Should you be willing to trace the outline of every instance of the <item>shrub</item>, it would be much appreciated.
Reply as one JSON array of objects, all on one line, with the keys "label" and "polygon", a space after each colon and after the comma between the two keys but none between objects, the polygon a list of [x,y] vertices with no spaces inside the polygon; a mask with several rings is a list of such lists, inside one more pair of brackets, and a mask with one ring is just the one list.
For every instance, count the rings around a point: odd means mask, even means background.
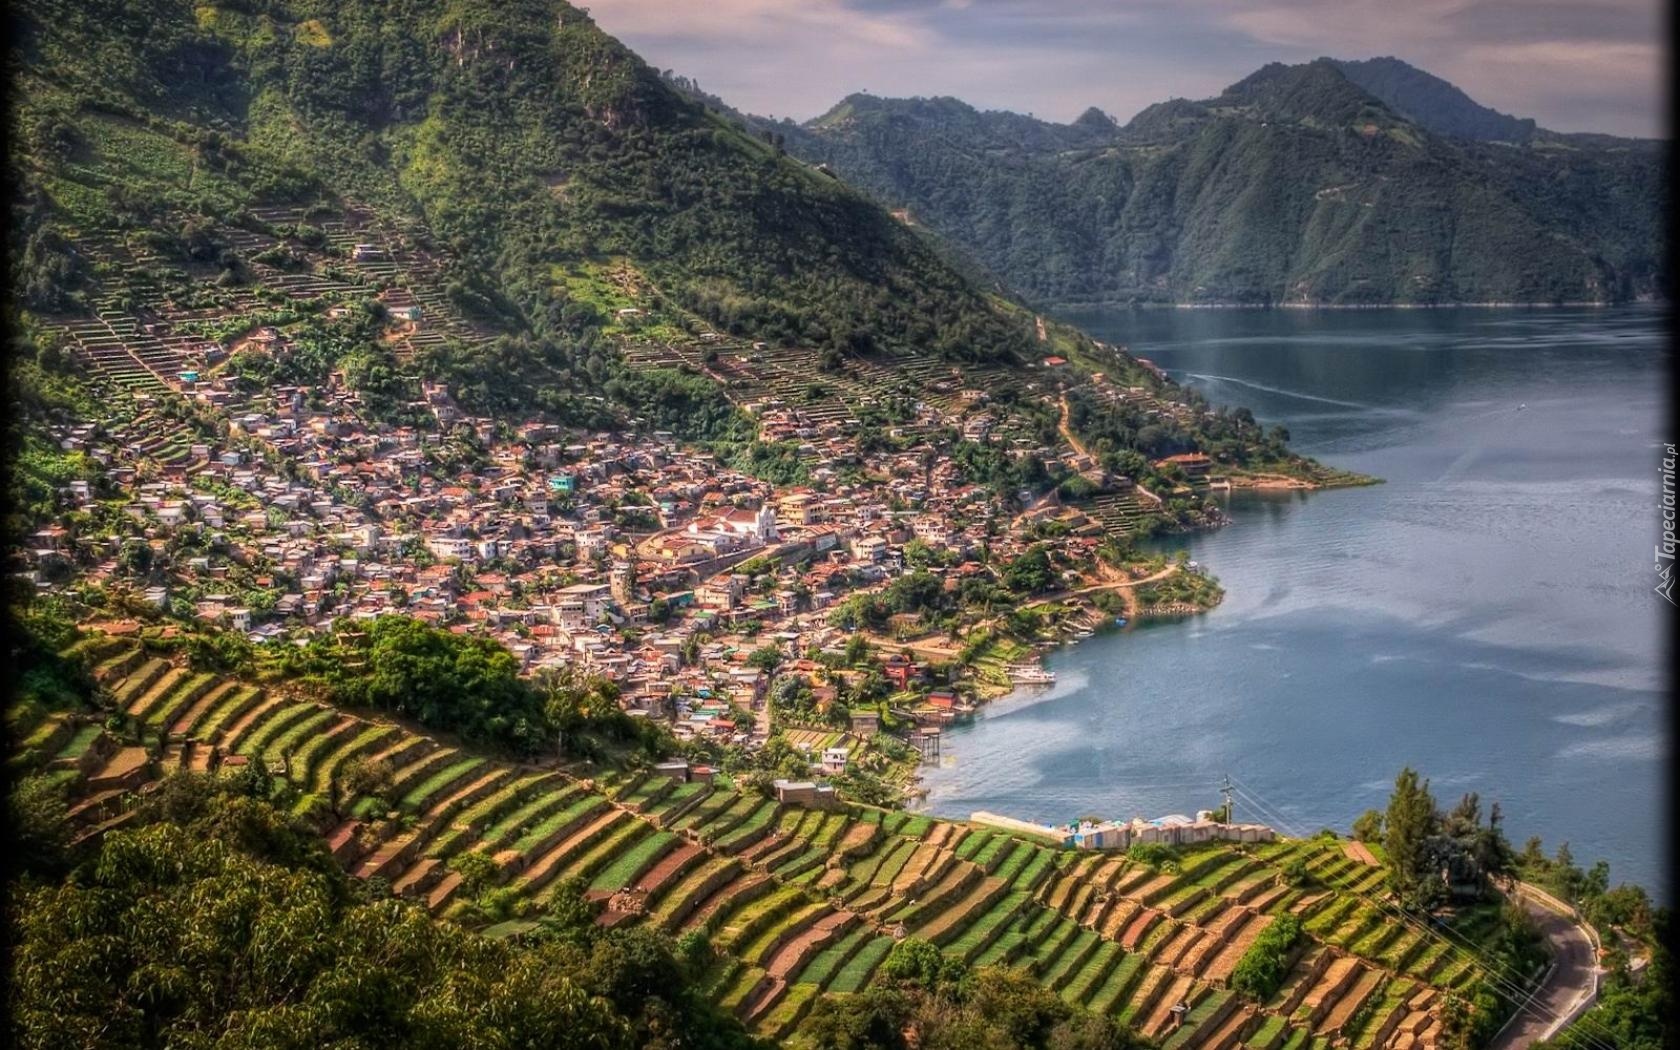
[{"label": "shrub", "polygon": [[1172,846],[1160,843],[1142,843],[1128,848],[1127,856],[1132,860],[1145,865],[1159,872],[1165,872],[1176,870],[1177,852]]},{"label": "shrub", "polygon": [[1291,953],[1301,938],[1302,931],[1299,919],[1291,914],[1279,917],[1252,942],[1234,969],[1231,981],[1233,989],[1260,1002],[1269,999],[1282,984],[1289,968]]}]

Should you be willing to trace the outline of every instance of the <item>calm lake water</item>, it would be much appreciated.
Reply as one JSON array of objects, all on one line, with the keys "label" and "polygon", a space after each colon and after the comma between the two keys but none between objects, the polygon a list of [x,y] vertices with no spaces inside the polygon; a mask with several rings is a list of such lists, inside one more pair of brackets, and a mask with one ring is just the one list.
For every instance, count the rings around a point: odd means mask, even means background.
[{"label": "calm lake water", "polygon": [[1666,385],[1665,316],[1655,309],[1430,311],[1159,311],[1083,313],[1067,319],[1154,361],[1216,402],[1249,406],[1263,423],[1285,423],[1297,448],[1328,463],[1385,478],[1381,486],[1306,494],[1232,497],[1228,528],[1172,541],[1221,578],[1227,600],[1204,617],[1104,633],[1050,657],[1059,680],[988,706],[972,725],[947,732],[944,765],[927,769],[928,809],[955,817],[983,808],[1041,821],[1183,813],[1216,806],[1223,774],[1237,783],[1237,815],[1301,833],[1328,826],[1344,831],[1364,809],[1384,806],[1396,772],[1410,763],[1445,803],[1470,790],[1500,804],[1514,844],[1540,834],[1549,851],[1566,839],[1579,863],[1608,859],[1614,881],[1638,881],[1666,901],[1665,676],[1662,631],[1671,608],[1653,591]]}]

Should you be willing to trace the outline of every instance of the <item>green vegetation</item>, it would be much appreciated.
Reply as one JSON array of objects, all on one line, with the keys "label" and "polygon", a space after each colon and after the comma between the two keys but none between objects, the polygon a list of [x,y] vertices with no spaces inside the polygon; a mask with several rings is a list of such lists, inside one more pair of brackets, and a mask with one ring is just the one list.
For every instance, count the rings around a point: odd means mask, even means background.
[{"label": "green vegetation", "polygon": [[647,1046],[679,1015],[686,1035],[707,1046],[755,1046],[734,1020],[723,1016],[696,992],[699,971],[677,958],[672,944],[645,930],[600,931],[584,916],[553,917],[516,947],[433,919],[415,905],[375,897],[336,868],[315,836],[290,828],[282,814],[248,793],[258,783],[183,777],[170,783],[136,830],[111,833],[73,881],[52,885],[26,875],[13,900],[14,968],[7,1001],[17,1046],[207,1044],[230,1046],[318,1046],[342,1042],[373,1046]]},{"label": "green vegetation", "polygon": [[1273,922],[1250,944],[1232,973],[1231,984],[1232,988],[1260,1002],[1268,1000],[1278,989],[1287,975],[1292,953],[1300,941],[1303,932],[1299,919],[1292,915],[1283,915]]},{"label": "green vegetation", "polygon": [[916,1032],[916,1045],[924,1050],[954,1050],[982,1045],[1007,1050],[1058,1047],[1079,1047],[1121,1050],[1149,1045],[1109,1018],[1081,1011],[1021,972],[995,967],[978,970],[966,980],[940,982],[936,987],[914,984],[897,987],[873,987],[856,996],[821,998],[803,1025],[802,1044],[817,1050],[900,1050],[908,1046],[904,1033]]},{"label": "green vegetation", "polygon": [[1386,814],[1384,844],[1390,886],[1405,907],[1427,909],[1455,900],[1479,900],[1491,896],[1495,883],[1511,873],[1514,857],[1503,833],[1498,803],[1493,804],[1486,825],[1482,821],[1479,798],[1473,793],[1465,796],[1450,812],[1438,812],[1427,781],[1408,767],[1398,775]]},{"label": "green vegetation", "polygon": [[654,727],[632,721],[618,706],[616,689],[603,680],[565,673],[534,682],[521,677],[516,659],[505,647],[490,639],[459,635],[401,616],[382,616],[368,623],[364,629],[320,636],[303,647],[285,647],[274,657],[276,673],[301,686],[316,685],[336,704],[391,712],[412,718],[429,727],[461,734],[464,740],[531,754],[554,747],[559,739],[573,756],[599,756],[610,748],[635,750],[661,748],[664,739]]},{"label": "green vegetation", "polygon": [[980,112],[955,99],[885,99],[856,94],[807,124],[752,122],[785,135],[789,151],[833,168],[892,207],[902,207],[1036,303],[1128,302],[1383,303],[1615,301],[1666,287],[1662,229],[1668,194],[1660,143],[1544,132],[1473,105],[1451,86],[1393,60],[1339,64],[1326,59],[1298,66],[1268,65],[1212,100],[1171,100],[1147,108],[1123,128],[1094,109],[1070,125],[1056,125],[1008,112]]},{"label": "green vegetation", "polygon": [[[652,424],[708,439],[742,438],[738,418],[713,382],[674,370],[625,370],[605,335],[626,296],[653,313],[647,332],[690,338],[702,325],[760,340],[854,354],[901,353],[969,361],[1021,360],[1031,354],[1031,317],[977,290],[926,241],[860,195],[727,123],[672,89],[645,62],[599,31],[585,13],[558,0],[521,0],[511,5],[421,3],[397,9],[363,0],[330,7],[280,1],[252,14],[240,6],[31,0],[15,18],[22,144],[13,167],[24,203],[14,248],[31,309],[63,309],[96,274],[80,273],[71,241],[99,227],[140,229],[164,251],[163,282],[189,267],[221,266],[237,285],[242,265],[204,220],[240,216],[261,203],[349,199],[402,219],[422,219],[456,262],[443,277],[451,303],[498,334],[492,339],[430,350],[421,367],[481,411],[539,408],[581,423],[603,421],[587,394],[606,394]],[[389,387],[388,361],[354,366],[373,390]],[[302,369],[347,353],[321,345],[327,356],[303,356]],[[254,377],[273,366],[245,357]]]}]

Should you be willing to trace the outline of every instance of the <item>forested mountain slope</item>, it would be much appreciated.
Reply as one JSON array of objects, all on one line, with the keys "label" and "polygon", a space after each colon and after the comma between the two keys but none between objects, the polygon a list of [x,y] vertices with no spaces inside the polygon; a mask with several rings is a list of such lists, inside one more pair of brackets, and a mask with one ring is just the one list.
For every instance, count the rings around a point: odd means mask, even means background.
[{"label": "forested mountain slope", "polygon": [[574,263],[623,265],[686,313],[741,336],[858,352],[889,349],[955,360],[1012,360],[1030,348],[1031,318],[982,292],[944,262],[925,237],[900,226],[865,197],[730,125],[678,93],[577,9],[557,0],[480,3],[272,0],[195,4],[179,0],[34,0],[14,6],[12,52],[16,74],[13,253],[26,306],[42,312],[76,312],[99,285],[97,244],[140,233],[163,258],[187,265],[226,260],[216,224],[262,226],[252,213],[277,204],[356,206],[416,223],[434,237],[455,305],[508,337],[455,368],[492,377],[510,402],[602,387],[616,367],[595,338],[601,310],[560,269]]},{"label": "forested mountain slope", "polygon": [[1148,108],[1122,128],[1093,110],[1065,127],[1009,113],[980,112],[954,99],[885,99],[854,95],[806,125],[774,124],[794,153],[831,165],[840,175],[944,236],[1030,299],[1043,303],[1118,301],[1365,304],[1394,303],[1617,301],[1659,294],[1667,282],[1661,229],[1668,195],[1660,144],[1602,136],[1558,135],[1477,105],[1450,84],[1391,59],[1347,64],[1324,59],[1298,66],[1269,65],[1210,100],[1173,100]]}]

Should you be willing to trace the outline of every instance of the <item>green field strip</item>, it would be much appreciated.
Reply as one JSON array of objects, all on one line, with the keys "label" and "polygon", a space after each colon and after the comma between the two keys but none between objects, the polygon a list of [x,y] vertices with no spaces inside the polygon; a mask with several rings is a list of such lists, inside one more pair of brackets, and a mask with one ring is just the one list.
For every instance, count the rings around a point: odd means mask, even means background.
[{"label": "green field strip", "polygon": [[488,767],[487,761],[481,758],[471,757],[447,763],[426,777],[404,794],[397,807],[408,812],[417,812],[427,807],[430,802],[445,789],[472,772]]},{"label": "green field strip", "polygon": [[262,692],[257,686],[241,686],[218,702],[200,717],[198,723],[187,731],[202,738],[208,738],[235,718],[235,712],[247,711],[262,702]]},{"label": "green field strip", "polygon": [[341,747],[359,731],[358,727],[366,724],[344,718],[335,711],[333,715],[339,719],[328,731],[321,732],[300,743],[291,755],[288,768],[288,778],[301,787],[311,783],[316,763],[322,760],[331,752]]},{"label": "green field strip", "polygon": [[806,898],[806,903],[794,906],[773,919],[759,922],[751,933],[735,939],[732,951],[744,960],[756,965],[765,965],[776,941],[792,936],[797,936],[799,931],[827,915],[835,914],[826,902],[811,902]]},{"label": "green field strip", "polygon": [[575,801],[582,791],[574,783],[554,784],[552,789],[539,792],[536,797],[526,801],[513,811],[501,817],[488,826],[480,837],[480,843],[487,848],[497,849]]},{"label": "green field strip", "polygon": [[551,814],[527,830],[509,847],[514,852],[529,858],[539,845],[559,830],[605,810],[609,805],[604,799],[592,794],[582,794],[559,811]]},{"label": "green field strip", "polygon": [[1094,951],[1085,959],[1080,967],[1066,976],[1063,984],[1054,987],[1071,1003],[1081,1006],[1088,1004],[1095,993],[1102,988],[1122,960],[1125,954],[1116,943],[1098,938],[1098,943]]},{"label": "green field strip", "polygon": [[150,688],[157,679],[171,669],[168,661],[152,657],[131,672],[119,683],[110,689],[114,705],[120,710],[126,711],[132,702]]},{"label": "green field strip", "polygon": [[477,801],[452,817],[448,828],[434,839],[426,851],[428,856],[444,856],[463,848],[474,835],[474,829],[487,825],[498,817],[518,807],[534,792],[540,790],[550,779],[537,775],[524,777],[504,785],[484,798]]},{"label": "green field strip", "polygon": [[734,978],[722,991],[717,998],[718,1005],[728,1012],[738,1012],[747,998],[765,977],[765,972],[759,968],[743,965]]},{"label": "green field strip", "polygon": [[312,704],[293,703],[280,705],[249,726],[242,738],[237,741],[227,741],[228,749],[255,759],[262,757],[267,751],[271,743],[296,726],[325,715],[331,716],[331,710],[323,710]]},{"label": "green field strip", "polygon": [[148,727],[161,727],[187,706],[217,683],[217,676],[205,673],[191,675],[183,671],[171,681],[168,688],[154,687],[154,691],[141,699],[130,713],[141,719],[142,723]]},{"label": "green field strip", "polygon": [[790,1034],[814,1006],[819,990],[816,986],[805,984],[791,984],[785,990],[780,1000],[764,1017],[759,1026],[766,1036],[773,1040],[780,1040]]},{"label": "green field strip", "polygon": [[[311,735],[322,733],[328,725],[341,717],[337,711],[330,709],[317,711],[298,721],[294,722],[282,731],[269,736],[266,745],[259,749],[265,762],[274,762],[285,758],[301,746],[306,747],[317,742],[321,737],[312,740],[308,739]],[[250,749],[241,748],[242,752],[254,756],[259,748],[254,740]]]},{"label": "green field strip", "polygon": [[541,899],[549,898],[561,884],[574,880],[588,884],[598,872],[611,863],[614,857],[632,848],[641,840],[653,834],[652,826],[623,813],[622,819],[611,825],[607,833],[592,844],[580,843],[582,850],[563,862],[545,888]]},{"label": "green field strip", "polygon": [[53,761],[80,759],[105,732],[104,727],[98,722],[77,727],[67,741],[60,746],[53,756]]},{"label": "green field strip", "polygon": [[1042,972],[1041,982],[1051,989],[1060,991],[1067,988],[1067,977],[1078,971],[1103,941],[1099,936],[1085,928],[1075,927],[1076,932],[1057,949],[1053,955],[1049,956],[1048,969]]},{"label": "green field strip", "polygon": [[826,987],[840,967],[872,938],[878,936],[877,932],[867,924],[859,924],[843,936],[816,953],[798,973],[796,980],[800,983]]},{"label": "green field strip", "polygon": [[1147,970],[1147,962],[1141,955],[1123,952],[1113,971],[1102,985],[1096,988],[1089,1004],[1089,1010],[1104,1015],[1112,1015],[1121,1004],[1127,1001]]},{"label": "green field strip", "polygon": [[670,832],[660,831],[643,840],[613,859],[595,875],[590,884],[591,889],[616,891],[629,886],[682,840]]},{"label": "green field strip", "polygon": [[890,937],[877,936],[865,944],[837,970],[827,990],[842,993],[858,991],[868,982],[874,971],[890,952],[893,942]]},{"label": "green field strip", "polygon": [[728,791],[714,791],[711,797],[676,821],[672,826],[678,829],[695,829],[712,819],[715,815],[740,802],[740,796]]}]

